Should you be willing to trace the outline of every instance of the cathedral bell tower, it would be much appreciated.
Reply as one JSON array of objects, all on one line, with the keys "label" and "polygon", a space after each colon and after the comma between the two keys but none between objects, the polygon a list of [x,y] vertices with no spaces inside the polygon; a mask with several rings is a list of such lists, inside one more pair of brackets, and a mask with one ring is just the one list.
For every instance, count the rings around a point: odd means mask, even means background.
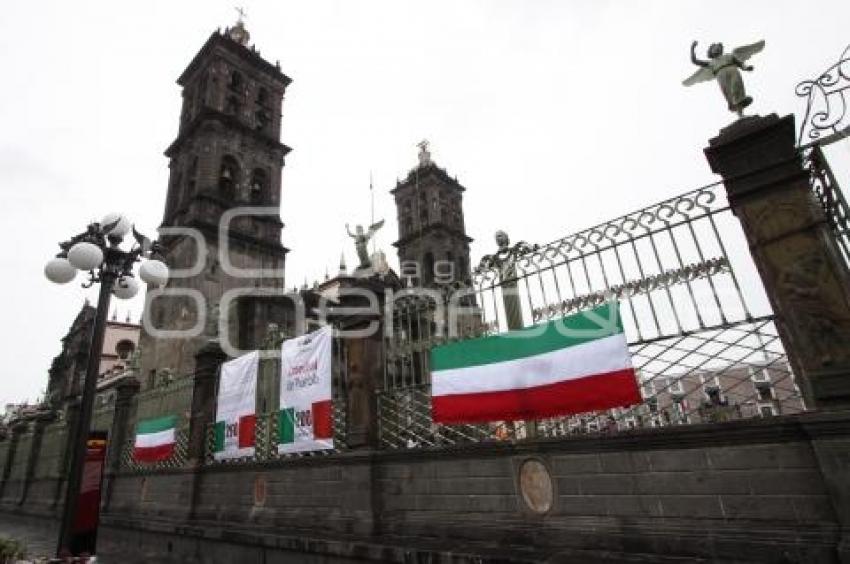
[{"label": "cathedral bell tower", "polygon": [[[282,73],[278,64],[268,63],[249,42],[250,36],[241,19],[234,27],[213,33],[178,78],[183,100],[177,137],[166,150],[170,172],[160,238],[165,250],[165,262],[180,275],[172,277],[165,291],[174,293],[146,300],[151,325],[159,331],[184,331],[201,323],[206,311],[217,311],[218,304],[229,291],[262,287],[284,288],[283,271],[287,250],[281,243],[282,222],[280,218],[282,166],[290,148],[280,142],[282,100],[291,79]],[[150,381],[158,370],[167,369],[181,375],[192,374],[195,353],[208,337],[165,337],[157,331],[142,330],[142,368]],[[203,304],[198,303],[197,296],[203,296]]]},{"label": "cathedral bell tower", "polygon": [[391,192],[395,197],[400,238],[393,244],[398,250],[402,278],[409,280],[412,284],[427,287],[456,283],[469,283],[471,276],[470,272],[469,247],[472,239],[466,235],[462,203],[462,196],[465,189],[459,182],[431,160],[427,140],[419,144],[419,163]]}]

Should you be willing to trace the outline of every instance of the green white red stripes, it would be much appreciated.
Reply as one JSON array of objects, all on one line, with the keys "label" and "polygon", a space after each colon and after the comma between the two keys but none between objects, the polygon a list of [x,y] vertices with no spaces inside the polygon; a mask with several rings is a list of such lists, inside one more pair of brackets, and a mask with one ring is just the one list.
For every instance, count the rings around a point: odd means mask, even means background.
[{"label": "green white red stripes", "polygon": [[612,303],[579,314],[510,333],[445,345],[432,350],[432,413],[435,423],[462,423],[501,420],[536,419],[629,405],[641,401],[617,306]]},{"label": "green white red stripes", "polygon": [[176,416],[166,416],[153,419],[142,420],[137,425],[134,447],[134,459],[139,462],[150,463],[162,461],[171,457],[174,451],[175,441]]}]

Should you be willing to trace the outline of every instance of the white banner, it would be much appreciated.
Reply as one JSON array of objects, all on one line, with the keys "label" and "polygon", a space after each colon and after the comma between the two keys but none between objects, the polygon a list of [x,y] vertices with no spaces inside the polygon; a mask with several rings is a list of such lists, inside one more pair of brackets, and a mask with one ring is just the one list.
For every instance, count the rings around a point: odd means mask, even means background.
[{"label": "white banner", "polygon": [[278,452],[282,454],[318,450],[333,449],[332,371],[332,328],[328,326],[307,335],[285,341],[281,350],[281,375]]},{"label": "white banner", "polygon": [[256,393],[259,353],[255,351],[223,364],[221,368],[217,404],[215,431],[215,459],[220,460],[253,456],[255,451]]}]

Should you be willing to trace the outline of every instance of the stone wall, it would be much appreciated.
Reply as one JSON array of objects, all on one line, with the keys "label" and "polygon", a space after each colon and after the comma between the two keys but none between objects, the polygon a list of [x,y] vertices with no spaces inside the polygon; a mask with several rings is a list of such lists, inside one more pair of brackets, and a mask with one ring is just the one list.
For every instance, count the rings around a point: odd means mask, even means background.
[{"label": "stone wall", "polygon": [[[124,471],[112,477],[110,495],[103,513],[99,552],[122,561],[205,562],[570,562],[607,561],[838,562],[848,527],[850,480],[850,412],[839,412],[655,429],[508,444],[495,442],[441,448],[392,451],[353,450],[333,455],[284,459],[266,463],[225,464],[154,471]],[[3,495],[0,519],[56,519],[62,484],[54,457],[41,453],[28,484],[26,499],[20,499],[28,456],[27,431],[19,437],[18,448]],[[539,473],[526,483],[519,476],[524,465],[535,465]],[[47,426],[42,450],[50,447],[57,423]]]},{"label": "stone wall", "polygon": [[[300,561],[309,554],[318,561],[342,562],[349,558],[371,558],[375,561],[468,561],[478,558],[493,562],[621,560],[640,557],[653,561],[675,558],[729,562],[836,562],[847,510],[837,492],[846,491],[850,475],[850,448],[841,459],[840,450],[850,444],[850,413],[733,422],[516,444],[488,443],[449,448],[386,452],[354,451],[332,456],[282,460],[267,464],[225,465],[186,470],[119,476],[113,501],[104,513],[103,553],[126,550],[126,543],[144,542],[146,556],[177,561],[229,562]],[[530,491],[552,507],[538,514],[524,500],[519,478],[519,467],[528,459],[542,463],[552,484],[552,498]]]}]

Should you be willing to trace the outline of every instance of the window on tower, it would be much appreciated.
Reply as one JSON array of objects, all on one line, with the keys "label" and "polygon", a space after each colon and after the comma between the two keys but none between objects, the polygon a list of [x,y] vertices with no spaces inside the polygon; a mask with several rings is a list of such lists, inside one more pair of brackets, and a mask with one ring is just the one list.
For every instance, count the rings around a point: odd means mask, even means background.
[{"label": "window on tower", "polygon": [[228,87],[233,90],[238,90],[242,86],[243,82],[243,78],[240,72],[234,70],[231,74],[229,82]]},{"label": "window on tower", "polygon": [[255,113],[255,122],[257,130],[263,130],[267,127],[270,122],[270,113],[265,108],[259,108]]},{"label": "window on tower", "polygon": [[196,101],[195,106],[196,110],[202,109],[206,104],[206,98],[207,84],[208,78],[205,73],[201,78],[198,85],[196,92]]},{"label": "window on tower", "polygon": [[135,345],[132,341],[124,339],[118,342],[116,346],[116,353],[120,360],[125,360],[129,359],[135,349]]},{"label": "window on tower", "polygon": [[260,87],[257,92],[256,103],[259,105],[264,107],[268,105],[269,97],[268,91],[266,88]]},{"label": "window on tower", "polygon": [[250,200],[252,204],[258,205],[267,203],[268,195],[268,177],[265,171],[261,169],[254,169],[252,173],[250,187]]},{"label": "window on tower", "polygon": [[218,186],[220,196],[228,200],[234,200],[239,179],[239,164],[233,156],[227,155],[223,157],[220,169]]},{"label": "window on tower", "polygon": [[181,115],[181,122],[185,122],[189,120],[192,114],[193,110],[193,95],[191,91],[184,91],[183,105]]},{"label": "window on tower", "polygon": [[179,202],[181,187],[182,189],[182,175],[179,171],[174,174],[171,186],[170,185],[166,206],[166,213],[168,217],[171,217],[174,213]]},{"label": "window on tower", "polygon": [[430,282],[434,280],[435,264],[435,259],[433,253],[429,252],[424,255],[424,278],[426,282]]},{"label": "window on tower", "polygon": [[182,198],[184,202],[193,196],[196,190],[197,178],[198,160],[198,156],[193,156],[187,172],[187,188]]}]

